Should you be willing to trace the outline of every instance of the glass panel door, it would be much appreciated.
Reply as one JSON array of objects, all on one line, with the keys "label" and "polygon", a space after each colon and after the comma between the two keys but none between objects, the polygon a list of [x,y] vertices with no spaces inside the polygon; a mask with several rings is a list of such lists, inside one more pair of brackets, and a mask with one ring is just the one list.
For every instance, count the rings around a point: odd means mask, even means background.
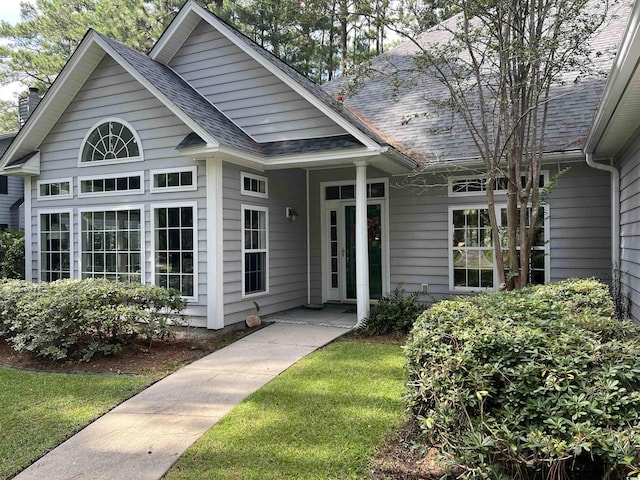
[{"label": "glass panel door", "polygon": [[[367,208],[367,223],[369,258],[369,273],[370,299],[379,299],[382,295],[382,213],[381,204],[369,204]],[[346,299],[356,299],[356,265],[355,232],[355,205],[345,205],[344,210],[345,242],[345,255]]]}]

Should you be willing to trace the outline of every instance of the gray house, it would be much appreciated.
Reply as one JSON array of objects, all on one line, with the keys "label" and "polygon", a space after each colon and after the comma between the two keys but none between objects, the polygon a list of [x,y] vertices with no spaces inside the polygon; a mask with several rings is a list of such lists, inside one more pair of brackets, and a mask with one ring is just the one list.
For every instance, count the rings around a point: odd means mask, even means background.
[{"label": "gray house", "polygon": [[631,313],[634,319],[640,319],[640,67],[640,3],[636,2],[629,16],[629,22],[612,69],[585,146],[585,152],[589,163],[596,168],[606,171],[611,175],[612,230],[614,263],[619,266],[622,282],[631,301]]},{"label": "gray house", "polygon": [[[96,277],[133,281],[176,288],[186,297],[193,324],[216,330],[245,319],[258,304],[263,315],[307,304],[330,302],[356,303],[359,320],[367,315],[369,303],[402,283],[407,290],[420,290],[432,298],[496,288],[491,248],[479,239],[487,213],[477,156],[463,130],[453,128],[431,135],[433,119],[422,118],[403,126],[402,117],[415,107],[419,93],[406,90],[397,102],[388,94],[384,79],[368,83],[358,94],[343,103],[201,7],[189,0],[147,56],[91,30],[0,161],[4,173],[25,177],[27,278],[36,281]],[[552,108],[544,177],[570,166],[552,195],[539,231],[532,267],[532,281],[544,282],[575,276],[609,277],[612,263],[610,174],[587,166],[582,148],[605,82],[577,79]],[[600,50],[617,47],[631,3],[625,1],[596,44]],[[419,163],[431,165],[419,178],[430,189],[400,188]],[[413,48],[405,43],[387,54],[402,62]],[[437,41],[438,31],[426,32],[423,42]],[[460,235],[477,241],[457,242]]]},{"label": "gray house", "polygon": [[[9,229],[16,229],[20,227],[20,207],[22,203],[24,191],[23,187],[23,183],[20,178],[0,175],[0,230]],[[0,156],[4,153],[15,136],[15,133],[0,134]]]},{"label": "gray house", "polygon": [[[12,176],[0,175],[0,230],[7,229],[22,229],[24,226],[24,213],[23,209],[24,195],[24,186],[23,181],[20,177]],[[24,125],[31,113],[37,106],[40,100],[39,90],[36,88],[29,88],[28,93],[19,97],[19,120],[20,126]],[[0,134],[0,157],[3,155],[17,134],[15,133]]]}]

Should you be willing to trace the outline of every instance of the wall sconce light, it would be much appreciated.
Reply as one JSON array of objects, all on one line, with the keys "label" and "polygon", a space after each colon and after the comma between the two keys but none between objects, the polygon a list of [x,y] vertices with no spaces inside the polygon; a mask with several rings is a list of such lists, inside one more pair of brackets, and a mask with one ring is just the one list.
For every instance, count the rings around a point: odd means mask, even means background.
[{"label": "wall sconce light", "polygon": [[295,222],[298,215],[297,211],[292,207],[286,207],[285,210],[285,215],[287,219],[293,222]]}]

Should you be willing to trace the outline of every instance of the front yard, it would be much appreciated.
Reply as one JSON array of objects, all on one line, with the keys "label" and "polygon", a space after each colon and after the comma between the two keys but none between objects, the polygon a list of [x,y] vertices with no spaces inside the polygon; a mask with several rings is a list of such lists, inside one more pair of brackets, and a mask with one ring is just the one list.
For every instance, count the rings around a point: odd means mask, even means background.
[{"label": "front yard", "polygon": [[[349,340],[336,343],[307,357],[250,397],[200,439],[169,474],[167,478],[361,478],[366,475],[370,459],[387,434],[403,422],[404,359],[400,346]],[[0,475],[0,479],[11,477],[102,414],[176,368],[186,359],[172,349],[163,351],[158,343],[149,351],[124,351],[122,356],[111,357],[110,363],[102,363],[110,357],[76,365],[49,364],[50,368],[97,370],[103,374],[44,373],[0,367]],[[198,341],[196,356],[200,356],[232,340],[222,342],[218,340]],[[135,375],[111,374],[106,372],[130,371],[135,366]],[[34,367],[38,365],[18,362],[12,357],[11,364]]]},{"label": "front yard", "polygon": [[404,421],[404,391],[403,354],[400,346],[352,341],[340,341],[308,356],[248,398],[211,429],[184,454],[167,476],[168,480],[183,479],[359,479],[367,477],[370,460],[385,437]]},{"label": "front yard", "polygon": [[152,375],[86,375],[30,372],[0,367],[0,460],[0,478],[7,478],[17,473],[54,447],[114,406],[143,389],[157,378]]}]

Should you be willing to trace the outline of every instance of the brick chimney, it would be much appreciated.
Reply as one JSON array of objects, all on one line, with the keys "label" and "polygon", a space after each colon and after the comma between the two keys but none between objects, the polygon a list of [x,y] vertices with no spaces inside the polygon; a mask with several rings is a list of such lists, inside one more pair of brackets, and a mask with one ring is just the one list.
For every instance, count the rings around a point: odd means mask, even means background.
[{"label": "brick chimney", "polygon": [[25,124],[27,120],[39,103],[41,99],[39,89],[35,87],[29,87],[27,94],[20,97],[18,102],[19,110],[19,122],[21,127]]}]

